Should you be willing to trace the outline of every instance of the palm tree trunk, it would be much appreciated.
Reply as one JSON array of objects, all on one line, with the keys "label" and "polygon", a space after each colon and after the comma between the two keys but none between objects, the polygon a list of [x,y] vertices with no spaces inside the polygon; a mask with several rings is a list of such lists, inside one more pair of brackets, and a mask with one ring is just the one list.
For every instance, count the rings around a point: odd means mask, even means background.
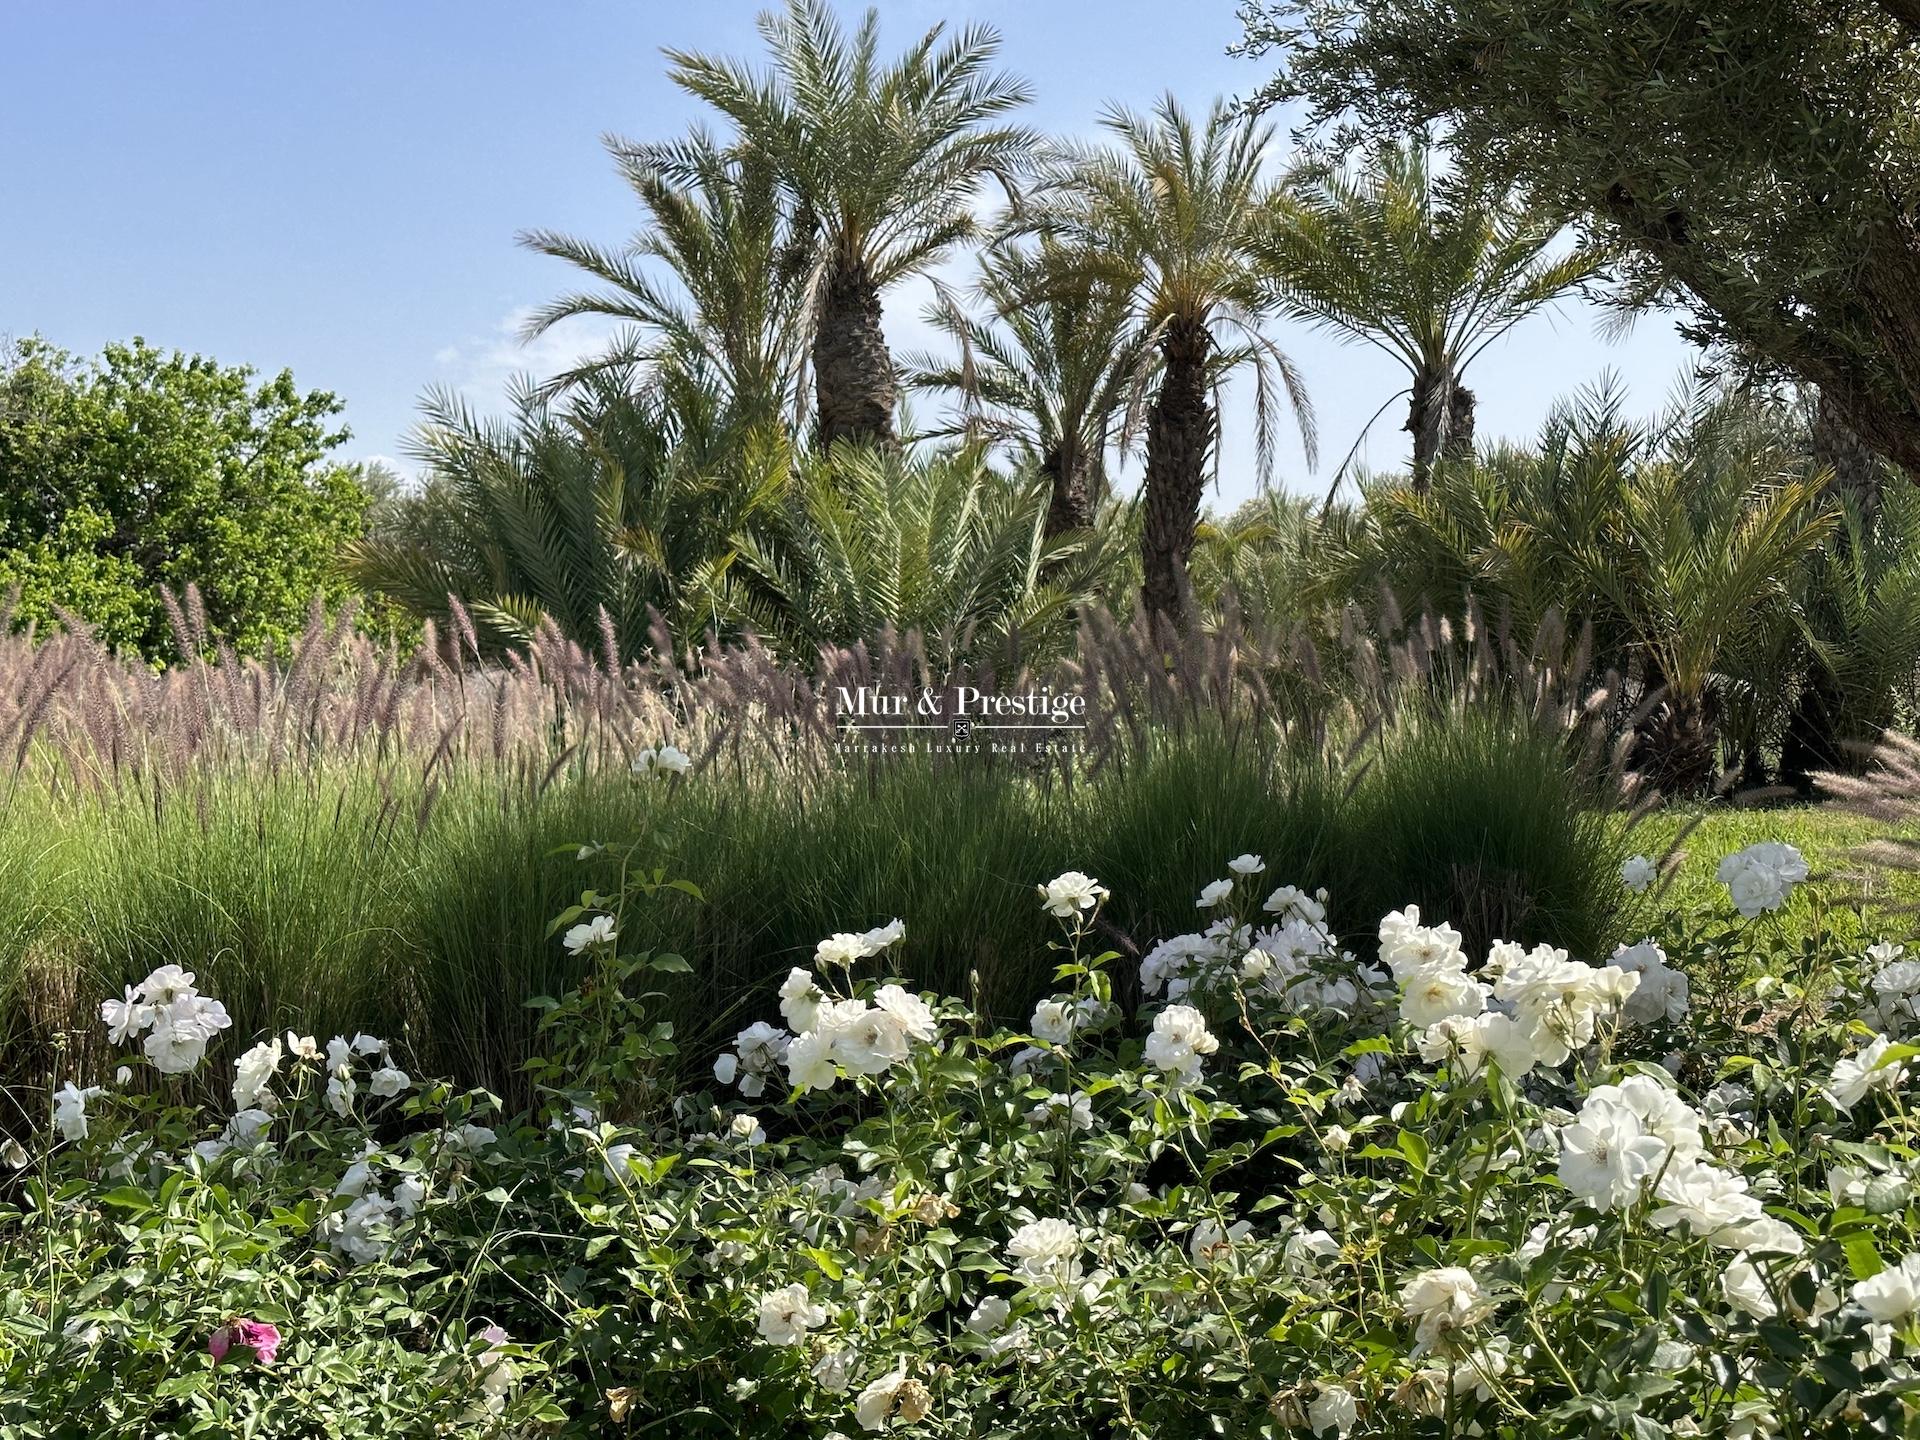
[{"label": "palm tree trunk", "polygon": [[1051,481],[1052,494],[1044,532],[1049,539],[1071,530],[1086,528],[1092,524],[1092,498],[1090,492],[1089,459],[1076,440],[1067,439],[1048,450],[1041,468]]},{"label": "palm tree trunk", "polygon": [[1869,525],[1877,513],[1885,469],[1880,458],[1845,421],[1823,390],[1818,398],[1811,428],[1811,445],[1815,462],[1831,470],[1834,491],[1853,500]]},{"label": "palm tree trunk", "polygon": [[1413,435],[1412,482],[1415,490],[1424,494],[1430,488],[1432,468],[1438,460],[1470,459],[1473,447],[1475,396],[1461,384],[1449,367],[1443,364],[1423,366],[1413,382],[1408,418],[1403,428]]},{"label": "palm tree trunk", "polygon": [[895,373],[882,329],[880,295],[862,262],[838,263],[828,276],[812,348],[816,390],[818,437],[823,449],[840,439],[892,447],[896,442],[893,416],[897,391]]},{"label": "palm tree trunk", "polygon": [[1471,461],[1474,456],[1476,395],[1455,379],[1451,389],[1441,453],[1444,460],[1454,463]]},{"label": "palm tree trunk", "polygon": [[1143,602],[1150,615],[1180,627],[1185,618],[1187,592],[1186,563],[1194,542],[1204,484],[1206,455],[1212,438],[1212,412],[1205,372],[1211,339],[1204,324],[1190,318],[1173,321],[1162,339],[1163,376],[1148,415],[1143,539]]}]

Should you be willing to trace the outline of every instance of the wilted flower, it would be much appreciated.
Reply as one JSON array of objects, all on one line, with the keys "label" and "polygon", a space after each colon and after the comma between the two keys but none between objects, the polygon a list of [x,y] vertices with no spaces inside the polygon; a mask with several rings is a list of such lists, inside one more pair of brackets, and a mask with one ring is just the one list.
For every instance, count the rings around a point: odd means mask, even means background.
[{"label": "wilted flower", "polygon": [[863,1427],[870,1430],[879,1430],[883,1428],[909,1382],[904,1361],[886,1374],[872,1381],[862,1389],[855,1403],[855,1417]]},{"label": "wilted flower", "polygon": [[1237,1243],[1252,1233],[1251,1221],[1243,1220],[1224,1226],[1212,1218],[1204,1218],[1196,1223],[1189,1237],[1189,1253],[1195,1264],[1208,1265],[1220,1263],[1230,1258]]}]

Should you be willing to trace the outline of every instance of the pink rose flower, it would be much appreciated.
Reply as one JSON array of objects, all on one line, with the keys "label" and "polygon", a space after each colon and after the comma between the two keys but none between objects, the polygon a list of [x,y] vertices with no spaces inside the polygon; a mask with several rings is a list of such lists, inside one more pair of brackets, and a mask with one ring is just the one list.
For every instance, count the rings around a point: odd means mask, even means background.
[{"label": "pink rose flower", "polygon": [[217,1364],[224,1360],[235,1345],[251,1352],[255,1360],[262,1365],[272,1365],[282,1338],[276,1327],[269,1323],[243,1319],[230,1322],[211,1333],[207,1348]]}]

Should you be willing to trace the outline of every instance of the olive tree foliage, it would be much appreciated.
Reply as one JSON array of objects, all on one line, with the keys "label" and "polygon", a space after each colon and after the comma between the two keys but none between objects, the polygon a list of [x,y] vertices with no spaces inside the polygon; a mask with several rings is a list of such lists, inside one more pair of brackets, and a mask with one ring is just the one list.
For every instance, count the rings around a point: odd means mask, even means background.
[{"label": "olive tree foliage", "polygon": [[346,599],[350,589],[334,562],[341,545],[360,532],[369,500],[354,468],[325,458],[348,434],[334,424],[342,403],[327,391],[300,392],[289,371],[261,380],[249,369],[156,348],[137,338],[83,362],[36,338],[0,351],[0,590],[18,589],[15,623],[54,621],[62,610],[87,622],[101,642],[155,659],[176,658],[164,591],[199,590],[211,636],[245,655],[287,643],[303,629],[316,595],[331,605]]},{"label": "olive tree foliage", "polygon": [[1920,229],[1911,202],[1920,189],[1920,0],[1647,0],[1628,6],[1612,0],[1251,0],[1242,10],[1249,54],[1276,56],[1280,66],[1255,103],[1304,102],[1308,126],[1342,127],[1382,138],[1430,128],[1447,134],[1458,154],[1626,252],[1618,269],[1620,302],[1680,304],[1690,312],[1689,332],[1817,387],[1836,417],[1883,457],[1920,472]]}]

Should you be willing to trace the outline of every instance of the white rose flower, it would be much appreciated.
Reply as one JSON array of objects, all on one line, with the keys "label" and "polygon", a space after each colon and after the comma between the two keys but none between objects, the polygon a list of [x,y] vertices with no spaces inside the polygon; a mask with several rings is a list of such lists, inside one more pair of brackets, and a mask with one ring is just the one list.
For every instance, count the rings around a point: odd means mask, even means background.
[{"label": "white rose flower", "polygon": [[258,1106],[268,1094],[270,1085],[277,1072],[282,1054],[281,1042],[276,1038],[254,1045],[235,1061],[236,1076],[232,1086],[232,1096],[236,1106],[245,1109]]},{"label": "white rose flower", "polygon": [[1036,888],[1048,913],[1058,918],[1070,918],[1095,908],[1109,893],[1098,881],[1078,871],[1069,871]]},{"label": "white rose flower", "polygon": [[1462,1330],[1478,1323],[1492,1313],[1495,1305],[1483,1293],[1476,1278],[1469,1269],[1458,1266],[1448,1266],[1423,1271],[1413,1277],[1402,1287],[1400,1298],[1403,1311],[1415,1321],[1415,1336],[1419,1353],[1423,1353]]},{"label": "white rose flower", "polygon": [[1749,919],[1784,906],[1795,887],[1808,878],[1809,868],[1799,849],[1783,842],[1769,841],[1756,844],[1723,858],[1717,869],[1717,879],[1729,890],[1729,896],[1739,913]]},{"label": "white rose flower", "polygon": [[374,1073],[369,1082],[369,1092],[377,1098],[390,1098],[404,1092],[410,1084],[410,1078],[407,1073],[388,1064]]},{"label": "white rose flower", "polygon": [[1657,1136],[1648,1133],[1639,1116],[1625,1105],[1588,1098],[1576,1120],[1561,1131],[1560,1180],[1571,1192],[1603,1212],[1632,1204],[1668,1157],[1671,1148]]},{"label": "white rose flower", "polygon": [[688,754],[671,744],[662,744],[654,754],[652,768],[657,772],[684,776],[690,769],[693,762]]},{"label": "white rose flower", "polygon": [[1644,893],[1652,884],[1657,877],[1657,868],[1647,856],[1636,854],[1623,863],[1621,870],[1621,880],[1633,893]]},{"label": "white rose flower", "polygon": [[889,984],[879,987],[872,997],[872,1005],[892,1018],[910,1041],[932,1042],[937,1036],[937,1025],[932,1010],[921,998],[906,991],[899,985]]},{"label": "white rose flower", "polygon": [[1189,1253],[1196,1265],[1211,1265],[1223,1263],[1230,1259],[1237,1243],[1252,1233],[1251,1221],[1242,1220],[1225,1227],[1212,1218],[1205,1218],[1196,1223],[1189,1237]]},{"label": "white rose flower", "polygon": [[616,1184],[624,1184],[629,1178],[630,1162],[637,1151],[631,1143],[620,1142],[606,1147],[603,1162],[603,1170],[609,1180]]},{"label": "white rose flower", "polygon": [[70,1080],[53,1097],[55,1126],[66,1140],[76,1142],[86,1139],[90,1132],[86,1109],[88,1102],[103,1095],[106,1091],[96,1086],[80,1088]]},{"label": "white rose flower", "polygon": [[1211,882],[1203,888],[1196,903],[1196,908],[1205,909],[1217,907],[1225,902],[1231,895],[1234,884],[1232,880],[1223,878]]},{"label": "white rose flower", "polygon": [[834,1042],[832,1036],[816,1029],[806,1029],[792,1038],[784,1057],[789,1083],[792,1087],[803,1090],[832,1088],[839,1075],[834,1060]]},{"label": "white rose flower", "polygon": [[1415,969],[1405,977],[1400,1007],[1401,1017],[1413,1027],[1424,1030],[1450,1018],[1474,1016],[1486,1010],[1487,988],[1462,970],[1446,964],[1435,964]]},{"label": "white rose flower", "polygon": [[617,937],[614,918],[610,915],[600,914],[588,921],[576,924],[565,932],[562,943],[569,953],[579,954],[593,947],[612,943]]},{"label": "white rose flower", "polygon": [[849,1386],[852,1372],[858,1357],[854,1351],[846,1349],[830,1350],[815,1361],[810,1372],[815,1382],[823,1391],[833,1394],[843,1394]]},{"label": "white rose flower", "polygon": [[801,1035],[812,1029],[819,1019],[821,1005],[826,1002],[826,994],[815,982],[811,971],[795,969],[787,971],[787,978],[780,985],[780,1015],[787,1023],[787,1028],[797,1035]]},{"label": "white rose flower", "polygon": [[1315,1435],[1333,1434],[1342,1440],[1358,1421],[1358,1404],[1351,1391],[1341,1385],[1318,1381],[1316,1397],[1309,1404],[1307,1412],[1309,1423]]},{"label": "white rose flower", "polygon": [[1196,1079],[1200,1074],[1202,1057],[1218,1052],[1219,1042],[1209,1031],[1204,1016],[1195,1008],[1183,1004],[1169,1005],[1157,1015],[1144,1048],[1144,1059],[1164,1073],[1187,1080]]},{"label": "white rose flower", "polygon": [[1879,1036],[1855,1056],[1843,1058],[1834,1067],[1827,1089],[1828,1097],[1839,1110],[1849,1111],[1873,1090],[1898,1088],[1904,1081],[1909,1069],[1904,1062],[1890,1061],[1885,1057],[1893,1042],[1887,1036]]},{"label": "white rose flower", "polygon": [[1266,867],[1262,857],[1251,853],[1243,853],[1228,862],[1228,868],[1235,876],[1248,877],[1263,873]]},{"label": "white rose flower", "polygon": [[1742,1252],[1725,1267],[1719,1282],[1724,1296],[1733,1306],[1756,1319],[1769,1319],[1777,1314],[1777,1307],[1760,1272]]},{"label": "white rose flower", "polygon": [[153,1021],[154,1007],[141,1001],[135,986],[124,986],[124,998],[120,1000],[109,1000],[102,1003],[100,1017],[109,1028],[109,1041],[116,1046],[126,1043],[146,1029]]},{"label": "white rose flower", "polygon": [[805,1284],[793,1283],[766,1293],[758,1301],[758,1329],[762,1339],[771,1344],[784,1346],[804,1344],[808,1331],[826,1324],[827,1312],[823,1307],[813,1302]]},{"label": "white rose flower", "polygon": [[1037,1003],[1030,1024],[1030,1032],[1034,1038],[1053,1045],[1064,1045],[1070,1042],[1080,1019],[1079,1013],[1071,1000],[1053,996]]},{"label": "white rose flower", "polygon": [[1000,1330],[1006,1323],[1011,1313],[1010,1301],[998,1296],[987,1296],[978,1303],[965,1323],[966,1330],[978,1335],[987,1335]]},{"label": "white rose flower", "polygon": [[1899,1326],[1920,1311],[1920,1254],[1907,1255],[1896,1265],[1883,1270],[1878,1274],[1853,1286],[1850,1297],[1865,1309],[1876,1323]]}]

